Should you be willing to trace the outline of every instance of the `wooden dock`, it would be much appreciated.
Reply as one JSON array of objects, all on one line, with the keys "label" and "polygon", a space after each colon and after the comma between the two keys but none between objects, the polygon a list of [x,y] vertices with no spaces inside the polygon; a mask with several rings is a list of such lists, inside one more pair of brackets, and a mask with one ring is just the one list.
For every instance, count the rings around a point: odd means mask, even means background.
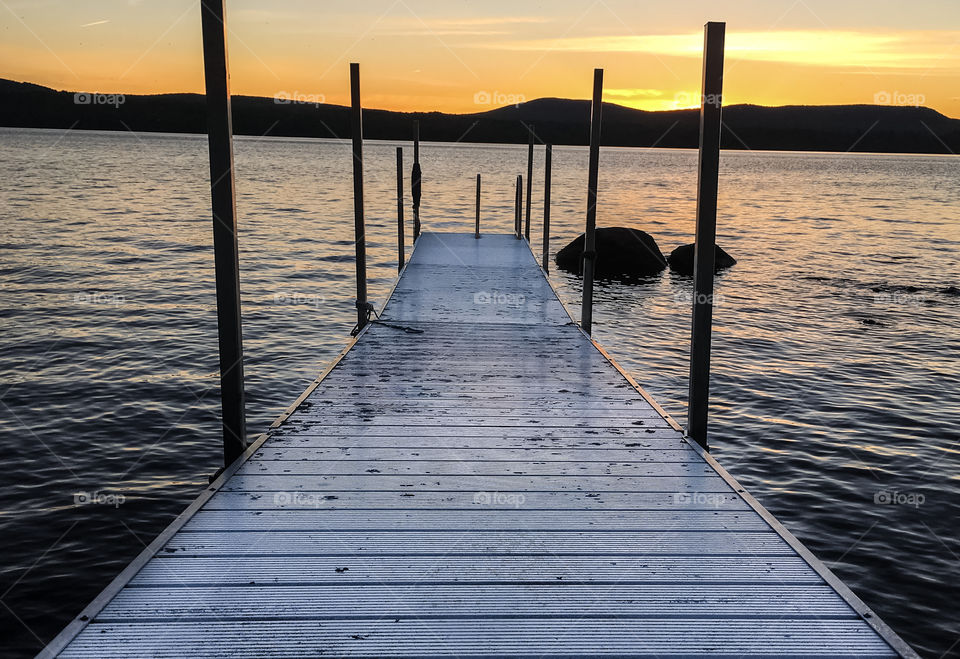
[{"label": "wooden dock", "polygon": [[423,233],[379,321],[368,325],[334,363],[280,419],[82,613],[42,654],[67,657],[572,656],[917,656],[696,444],[571,320],[523,240],[507,235]]}]

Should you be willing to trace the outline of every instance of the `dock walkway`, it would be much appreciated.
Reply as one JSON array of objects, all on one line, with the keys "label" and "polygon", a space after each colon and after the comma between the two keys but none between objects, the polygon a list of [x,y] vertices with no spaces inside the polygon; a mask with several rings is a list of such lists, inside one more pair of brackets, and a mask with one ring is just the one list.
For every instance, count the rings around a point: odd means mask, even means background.
[{"label": "dock walkway", "polygon": [[916,656],[700,448],[685,440],[677,425],[570,319],[524,241],[505,235],[423,233],[379,321],[370,324],[332,366],[247,454],[247,460],[230,468],[44,652],[65,657],[464,656]]}]

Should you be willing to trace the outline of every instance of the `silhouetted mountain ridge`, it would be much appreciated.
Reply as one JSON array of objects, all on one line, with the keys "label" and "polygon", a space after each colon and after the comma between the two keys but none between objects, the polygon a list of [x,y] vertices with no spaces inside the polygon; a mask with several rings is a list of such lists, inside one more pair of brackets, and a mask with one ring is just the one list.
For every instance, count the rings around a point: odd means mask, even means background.
[{"label": "silhouetted mountain ridge", "polygon": [[[927,107],[860,105],[767,107],[754,105],[735,105],[724,107],[722,147],[733,149],[951,153],[960,151],[960,122]],[[34,84],[0,79],[0,126],[23,127],[205,133],[205,102],[201,94],[124,95],[121,103],[119,97],[79,95]],[[533,124],[538,140],[558,144],[587,144],[590,101],[554,98],[545,98],[469,114],[449,114],[438,112],[398,112],[374,109],[364,109],[364,136],[373,139],[410,139],[412,119],[420,120],[421,136],[425,141],[523,143],[527,141],[527,126]],[[349,107],[326,104],[284,103],[270,97],[234,96],[234,129],[236,134],[349,138]],[[696,148],[698,139],[699,109],[650,112],[604,102],[602,144],[615,146]]]}]

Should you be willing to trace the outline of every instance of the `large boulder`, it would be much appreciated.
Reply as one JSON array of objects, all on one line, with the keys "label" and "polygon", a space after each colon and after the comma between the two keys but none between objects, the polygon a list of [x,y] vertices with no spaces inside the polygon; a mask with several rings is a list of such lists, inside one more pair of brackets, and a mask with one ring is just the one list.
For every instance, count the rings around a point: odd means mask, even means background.
[{"label": "large boulder", "polygon": [[[692,275],[694,267],[694,259],[695,245],[691,243],[678,247],[672,251],[668,258],[668,262],[671,270],[684,275]],[[736,264],[736,260],[723,250],[719,245],[715,245],[715,273]]]},{"label": "large boulder", "polygon": [[[643,276],[657,274],[666,268],[666,260],[653,237],[641,230],[621,227],[596,228],[596,247],[595,276],[599,278],[615,278]],[[582,234],[556,253],[555,264],[563,270],[577,274],[581,272],[582,255],[584,250],[584,235]]]}]

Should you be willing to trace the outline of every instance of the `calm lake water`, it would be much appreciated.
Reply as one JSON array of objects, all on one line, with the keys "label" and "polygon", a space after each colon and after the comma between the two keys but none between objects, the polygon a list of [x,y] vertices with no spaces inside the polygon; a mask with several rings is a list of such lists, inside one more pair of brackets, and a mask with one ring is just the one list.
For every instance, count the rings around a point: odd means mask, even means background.
[{"label": "calm lake water", "polygon": [[[960,401],[960,162],[956,157],[736,152],[722,155],[718,242],[740,262],[720,277],[715,318],[711,445],[721,463],[924,656],[960,656],[958,560]],[[3,233],[0,237],[0,536],[0,617],[5,655],[32,654],[54,635],[196,496],[221,461],[214,284],[205,137],[0,129]],[[342,348],[353,324],[352,193],[349,144],[330,140],[238,138],[236,150],[249,426],[254,435],[264,430]],[[685,416],[690,279],[666,273],[634,285],[602,282],[597,289],[594,335],[678,420]],[[601,158],[599,224],[644,228],[666,252],[693,239],[697,153],[678,150],[604,149]],[[472,231],[475,173],[484,176],[483,230],[512,231],[513,181],[525,169],[526,147],[424,144],[423,228],[441,231]],[[365,149],[370,297],[382,303],[396,274],[395,143],[370,142]],[[553,253],[582,231],[588,153],[582,147],[554,149]],[[579,318],[579,280],[563,273],[550,273],[566,304]],[[533,243],[540,250],[542,151],[537,152]],[[408,168],[413,149],[404,144]]]}]

